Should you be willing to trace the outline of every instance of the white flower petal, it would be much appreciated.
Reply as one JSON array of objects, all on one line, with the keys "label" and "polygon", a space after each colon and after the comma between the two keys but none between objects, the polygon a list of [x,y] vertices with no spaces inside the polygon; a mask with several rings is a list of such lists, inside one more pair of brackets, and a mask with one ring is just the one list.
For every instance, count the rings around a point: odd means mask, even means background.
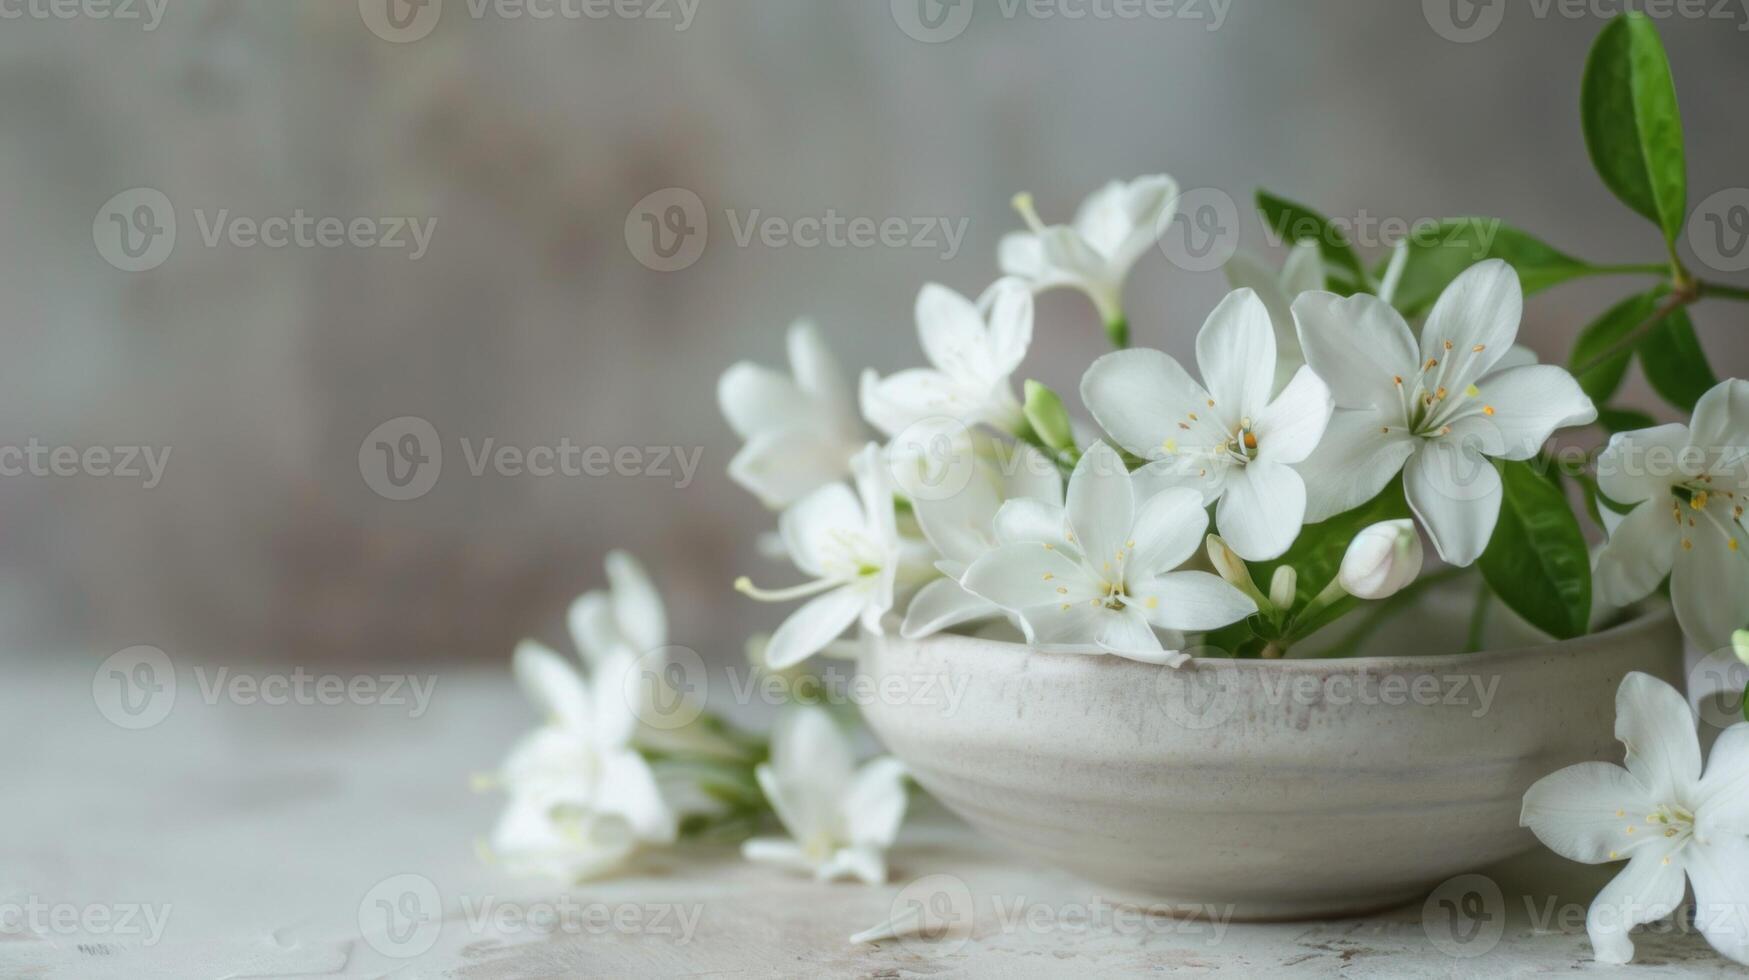
[{"label": "white flower petal", "polygon": [[1438,360],[1449,370],[1442,370],[1443,383],[1450,391],[1461,391],[1487,374],[1512,347],[1519,329],[1523,311],[1523,293],[1516,270],[1502,260],[1492,259],[1478,263],[1458,275],[1440,296],[1423,327],[1421,349],[1423,360]]},{"label": "white flower petal", "polygon": [[815,426],[802,424],[768,429],[751,436],[730,462],[729,474],[736,483],[757,496],[765,506],[776,509],[789,506],[814,491],[843,478],[847,473],[851,448],[834,440],[827,432]]},{"label": "white flower petal", "polygon": [[1657,837],[1658,842],[1642,847],[1615,878],[1599,892],[1588,911],[1587,928],[1597,961],[1605,963],[1620,964],[1630,962],[1634,947],[1628,934],[1634,926],[1660,919],[1670,914],[1682,900],[1685,892],[1683,866],[1676,861],[1663,862],[1670,848]]},{"label": "white flower petal", "polygon": [[1691,441],[1688,426],[1673,423],[1637,431],[1618,433],[1612,436],[1607,447],[1599,456],[1597,466],[1599,487],[1605,496],[1619,504],[1631,505],[1650,500],[1662,508],[1670,498],[1670,487],[1686,479],[1681,463]]},{"label": "white flower petal", "polygon": [[1282,464],[1298,464],[1311,457],[1318,448],[1334,412],[1334,403],[1329,387],[1308,367],[1301,367],[1277,397],[1253,421],[1253,429],[1258,439],[1257,458]]},{"label": "white flower petal", "polygon": [[856,494],[843,484],[835,483],[812,492],[784,512],[780,519],[780,533],[794,563],[809,575],[823,575],[825,566],[839,553],[841,532],[862,529],[865,523],[864,514]]},{"label": "white flower petal", "polygon": [[616,550],[607,555],[605,562],[618,629],[637,653],[665,646],[667,639],[667,619],[664,605],[660,595],[640,563],[626,551]]},{"label": "white flower petal", "polygon": [[1387,409],[1393,413],[1393,424],[1402,424],[1401,398],[1395,378],[1411,379],[1421,371],[1413,332],[1399,313],[1373,295],[1359,294],[1346,298],[1324,291],[1301,294],[1292,305],[1298,333],[1309,367],[1331,388],[1338,409]]},{"label": "white flower petal", "polygon": [[792,325],[786,337],[789,358],[797,386],[812,396],[820,406],[838,409],[839,418],[833,421],[842,421],[852,403],[848,383],[836,359],[821,337],[817,327],[812,321],[802,320]]},{"label": "white flower petal", "polygon": [[599,785],[600,793],[595,807],[602,812],[622,816],[641,840],[659,844],[673,843],[677,834],[677,820],[660,795],[655,777],[644,759],[635,750],[604,753]]},{"label": "white flower petal", "polygon": [[942,285],[931,283],[922,288],[915,304],[915,316],[921,345],[928,360],[937,369],[956,379],[986,376],[983,369],[989,360],[989,343],[984,322],[974,302]]},{"label": "white flower petal", "polygon": [[598,663],[623,643],[614,615],[612,600],[605,591],[595,590],[582,595],[572,603],[567,612],[567,624],[570,637],[586,662],[592,665]]},{"label": "white flower petal", "polygon": [[854,878],[868,885],[882,885],[886,879],[885,855],[878,849],[862,846],[852,846],[837,850],[815,870],[816,880],[822,882],[836,881],[846,878]]},{"label": "white flower petal", "polygon": [[518,645],[513,655],[513,674],[526,697],[541,710],[546,717],[569,729],[583,731],[589,723],[592,702],[589,687],[580,674],[568,661],[546,646],[531,640],[525,640]]},{"label": "white flower petal", "polygon": [[998,250],[998,264],[1004,274],[1024,279],[1040,290],[1065,284],[1056,270],[1049,266],[1041,239],[1035,234],[1028,232],[1014,232],[1006,235],[1000,240]]},{"label": "white flower petal", "polygon": [[[622,647],[598,663],[591,685],[591,720],[597,743],[604,748],[628,745],[639,722],[638,710],[645,703],[644,688],[652,679],[661,679],[660,665],[643,663],[641,655]],[[644,673],[647,666],[652,674]]]},{"label": "white flower petal", "polygon": [[1023,443],[1016,443],[1011,446],[999,444],[996,449],[996,464],[1003,474],[1003,492],[1007,499],[1028,498],[1059,506],[1063,503],[1064,489],[1061,471],[1053,461],[1037,448]]},{"label": "white flower petal", "polygon": [[1304,523],[1307,504],[1306,485],[1297,471],[1283,464],[1259,459],[1231,471],[1217,510],[1217,522],[1222,536],[1237,554],[1249,561],[1267,561],[1280,556],[1291,546]]},{"label": "white flower petal", "polygon": [[1725,526],[1712,512],[1688,513],[1695,526],[1677,531],[1682,535],[1671,574],[1671,597],[1678,620],[1689,639],[1703,650],[1717,650],[1730,645],[1733,632],[1749,624],[1749,551],[1744,550],[1742,541],[1749,537],[1735,521]]},{"label": "white flower petal", "polygon": [[1708,462],[1720,461],[1718,476],[1732,475],[1738,478],[1735,489],[1746,489],[1744,479],[1749,476],[1745,461],[1749,456],[1749,381],[1734,378],[1722,382],[1707,392],[1697,403],[1693,416],[1693,444],[1706,450]]},{"label": "white flower petal", "polygon": [[638,840],[628,822],[616,816],[571,810],[542,794],[513,794],[492,834],[490,844],[493,854],[513,876],[538,875],[570,883],[597,877],[620,868],[636,849]]},{"label": "white flower petal", "polygon": [[756,779],[792,837],[804,842],[836,833],[840,823],[842,799],[852,783],[855,756],[847,738],[825,709],[810,705],[791,705],[780,714],[773,727],[770,762],[756,769]]},{"label": "white flower petal", "polygon": [[849,843],[883,850],[891,846],[903,821],[907,805],[906,768],[900,760],[889,756],[868,761],[858,770],[842,803]]},{"label": "white flower petal", "polygon": [[1692,841],[1682,856],[1692,883],[1695,900],[1695,923],[1717,952],[1740,964],[1749,965],[1749,839],[1739,835],[1720,837],[1706,842]]},{"label": "white flower petal", "polygon": [[1068,524],[1073,533],[1072,541],[1097,569],[1116,562],[1121,552],[1125,551],[1134,520],[1136,501],[1129,471],[1118,453],[1103,442],[1096,442],[1080,460],[1071,476],[1067,490],[1065,509]]},{"label": "white flower petal", "polygon": [[1151,624],[1164,629],[1195,632],[1217,629],[1239,621],[1257,612],[1256,602],[1216,575],[1199,571],[1179,571],[1136,582],[1131,587],[1130,594],[1143,605]]},{"label": "white flower petal", "polygon": [[1182,488],[1169,488],[1154,495],[1141,504],[1129,539],[1134,542],[1126,562],[1126,576],[1151,577],[1176,569],[1198,552],[1207,534],[1208,516],[1200,494],[1196,491]]},{"label": "white flower petal", "polygon": [[[1210,394],[1173,358],[1158,350],[1138,349],[1110,353],[1096,360],[1083,377],[1081,389],[1082,400],[1102,428],[1122,447],[1149,460],[1169,456],[1168,440],[1186,448],[1209,448],[1229,436],[1210,413]],[[1200,414],[1197,423],[1188,419],[1190,413]]]},{"label": "white flower petal", "polygon": [[1719,737],[1711,749],[1704,775],[1695,792],[1697,833],[1704,838],[1720,835],[1749,836],[1749,723],[1738,723],[1727,728]]},{"label": "white flower petal", "polygon": [[867,603],[867,598],[855,588],[847,586],[832,590],[814,598],[792,612],[774,633],[767,653],[768,663],[773,670],[780,670],[794,666],[814,655],[839,636],[855,622]]},{"label": "white flower petal", "polygon": [[1196,344],[1198,363],[1207,389],[1215,400],[1223,419],[1230,422],[1261,416],[1274,390],[1276,351],[1274,332],[1267,307],[1254,291],[1242,289],[1230,293],[1209,316],[1198,336]]},{"label": "white flower petal", "polygon": [[1137,500],[1145,501],[1160,493],[1175,489],[1186,489],[1198,493],[1207,507],[1221,497],[1234,466],[1223,457],[1216,459],[1201,458],[1185,455],[1178,455],[1147,464],[1131,474]]},{"label": "white flower petal", "polygon": [[1105,593],[1082,565],[1056,549],[1030,543],[1007,544],[981,557],[968,568],[962,583],[967,590],[1006,609],[1021,610],[1036,606],[1085,603]]},{"label": "white flower petal", "polygon": [[1473,564],[1487,547],[1497,523],[1503,496],[1502,480],[1493,464],[1476,452],[1443,440],[1427,441],[1405,465],[1405,489],[1408,502],[1443,560],[1459,568]]},{"label": "white flower petal", "polygon": [[1034,301],[1030,289],[1018,279],[1004,278],[992,285],[979,303],[980,309],[987,305],[989,312],[985,349],[988,360],[983,367],[984,373],[992,379],[1007,379],[1022,363],[1030,346],[1034,325]]},{"label": "white flower petal", "polygon": [[1067,529],[1065,511],[1062,506],[1031,499],[1008,500],[997,513],[994,526],[998,541],[1005,545],[1024,543],[1062,545],[1067,543],[1065,533]]},{"label": "white flower petal", "polygon": [[912,495],[912,508],[923,534],[944,558],[968,564],[990,548],[995,517],[1003,503],[995,477],[988,467],[980,467],[965,485],[952,493],[935,492]]},{"label": "white flower petal", "polygon": [[1099,617],[1099,625],[1094,637],[1095,646],[1105,653],[1145,663],[1160,664],[1179,659],[1177,651],[1166,651],[1141,609],[1130,608],[1122,610],[1109,610]]},{"label": "white flower petal", "polygon": [[[1292,315],[1292,302],[1296,293],[1290,291],[1272,270],[1253,257],[1241,252],[1228,261],[1223,270],[1230,286],[1236,289],[1249,289],[1256,293],[1268,309],[1276,343],[1277,353],[1274,389],[1281,390],[1305,362]],[[1322,282],[1314,288],[1323,289]]]},{"label": "white flower petal", "polygon": [[912,599],[900,630],[900,635],[907,639],[920,639],[951,628],[1000,615],[1002,610],[987,600],[967,591],[955,579],[943,578],[931,582],[922,587]]},{"label": "white flower petal", "polygon": [[773,837],[760,837],[744,841],[741,848],[742,858],[752,862],[766,864],[792,871],[810,873],[815,869],[800,846],[792,840]]},{"label": "white flower petal", "polygon": [[1493,410],[1493,414],[1470,414],[1452,423],[1453,434],[1460,439],[1477,438],[1491,446],[1501,447],[1488,455],[1509,460],[1527,460],[1535,457],[1556,430],[1595,422],[1597,411],[1574,378],[1562,368],[1551,365],[1533,365],[1497,372],[1480,380],[1475,400]]},{"label": "white flower petal", "polygon": [[1333,415],[1323,437],[1314,453],[1296,467],[1306,484],[1308,497],[1307,521],[1318,523],[1371,501],[1390,483],[1419,445],[1419,441],[1400,428],[1386,431],[1382,416],[1375,411],[1338,409]]},{"label": "white flower petal", "polygon": [[1702,770],[1700,749],[1696,733],[1696,719],[1687,699],[1672,686],[1647,674],[1635,671],[1625,677],[1617,692],[1615,736],[1626,746],[1626,765],[1654,801],[1670,801],[1700,780]]},{"label": "white flower petal", "polygon": [[1296,297],[1301,293],[1326,289],[1326,271],[1319,243],[1309,240],[1301,240],[1293,246],[1284,265],[1281,279],[1283,288],[1291,297]]},{"label": "white flower petal", "polygon": [[1617,859],[1651,836],[1645,833],[1637,840],[1625,834],[1626,825],[1644,819],[1657,805],[1640,782],[1624,768],[1604,762],[1585,762],[1565,768],[1538,780],[1525,794],[1520,820],[1547,847],[1566,859],[1594,865]]},{"label": "white flower petal", "polygon": [[1108,617],[1121,614],[1105,608],[1102,600],[1085,599],[1079,602],[1054,603],[1034,606],[1020,611],[1032,632],[1032,642],[1043,652],[1089,654],[1104,652],[1095,643]]},{"label": "white flower petal", "polygon": [[733,430],[744,439],[770,428],[792,424],[795,419],[805,417],[811,409],[809,398],[794,381],[780,372],[747,362],[732,365],[721,377],[718,386],[719,407]]},{"label": "white flower petal", "polygon": [[1594,581],[1602,599],[1611,606],[1623,607],[1642,600],[1661,584],[1670,573],[1677,554],[1679,530],[1673,526],[1669,509],[1658,502],[1649,501],[1639,505],[1619,521],[1610,532],[1609,539],[1597,554]]}]

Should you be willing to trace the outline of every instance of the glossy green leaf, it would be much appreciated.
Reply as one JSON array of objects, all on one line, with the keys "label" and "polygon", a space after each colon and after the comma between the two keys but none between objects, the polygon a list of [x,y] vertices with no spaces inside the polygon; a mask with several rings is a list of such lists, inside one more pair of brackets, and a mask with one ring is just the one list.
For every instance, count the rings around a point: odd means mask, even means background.
[{"label": "glossy green leaf", "polygon": [[[1629,347],[1596,364],[1598,358],[1614,349],[1651,318],[1660,298],[1661,290],[1628,298],[1610,309],[1583,330],[1577,340],[1569,361],[1569,369],[1574,372],[1585,393],[1598,405],[1606,403],[1619,389],[1632,359],[1633,349]],[[1593,367],[1581,374],[1580,369],[1595,363]]]},{"label": "glossy green leaf", "polygon": [[1328,268],[1339,271],[1356,284],[1363,284],[1369,279],[1364,266],[1347,235],[1325,216],[1305,206],[1261,190],[1257,193],[1257,206],[1268,228],[1285,244],[1289,245],[1308,240],[1315,242]]},{"label": "glossy green leaf", "polygon": [[1650,414],[1636,410],[1603,408],[1599,410],[1599,424],[1611,434],[1641,430],[1653,427],[1658,423]]},{"label": "glossy green leaf", "polygon": [[1667,56],[1651,19],[1632,12],[1613,20],[1598,36],[1587,62],[1582,85],[1582,119],[1585,138],[1594,166],[1608,188],[1627,205],[1659,226],[1672,246],[1680,236],[1687,210],[1686,162],[1680,115]]},{"label": "glossy green leaf", "polygon": [[1573,510],[1560,488],[1524,462],[1507,462],[1502,469],[1504,491],[1498,526],[1479,563],[1483,576],[1500,599],[1532,625],[1559,639],[1583,635],[1588,630],[1592,593],[1591,570],[1587,544]]},{"label": "glossy green leaf", "polygon": [[1699,398],[1719,383],[1695,334],[1692,322],[1685,310],[1678,309],[1665,318],[1637,348],[1643,371],[1654,390],[1669,403],[1685,412],[1692,412]]},{"label": "glossy green leaf", "polygon": [[1406,240],[1410,255],[1393,302],[1407,316],[1420,316],[1429,311],[1445,288],[1463,271],[1484,259],[1499,258],[1514,266],[1528,295],[1564,282],[1607,272],[1564,253],[1530,235],[1489,217],[1450,218],[1417,230]]}]

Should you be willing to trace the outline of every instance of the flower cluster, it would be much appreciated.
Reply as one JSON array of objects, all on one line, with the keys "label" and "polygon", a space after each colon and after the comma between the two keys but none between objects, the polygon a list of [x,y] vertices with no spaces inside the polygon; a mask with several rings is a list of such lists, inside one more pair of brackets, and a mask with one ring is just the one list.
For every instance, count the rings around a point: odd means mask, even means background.
[{"label": "flower cluster", "polygon": [[[1548,583],[1554,613],[1535,608],[1537,588],[1496,581],[1517,566],[1527,515],[1522,476],[1543,464],[1553,435],[1598,421],[1599,411],[1575,376],[1518,345],[1525,293],[1515,266],[1492,257],[1452,271],[1422,308],[1397,294],[1421,272],[1399,247],[1380,276],[1337,274],[1314,240],[1297,244],[1280,274],[1252,257],[1237,257],[1226,271],[1233,286],[1195,336],[1193,365],[1160,350],[1129,348],[1123,281],[1172,218],[1178,191],[1169,177],[1112,183],[1087,199],[1072,226],[1045,227],[1025,194],[1016,201],[1030,228],[1002,241],[1002,276],[975,301],[933,283],[920,290],[914,316],[926,367],[861,377],[859,422],[848,414],[848,385],[811,326],[791,329],[792,376],[744,363],[729,369],[718,390],[725,415],[748,440],[730,474],[781,514],[782,549],[809,581],[789,589],[737,588],[764,601],[808,598],[775,632],[768,658],[780,670],[816,654],[855,624],[876,635],[893,626],[914,640],[946,628],[1014,634],[1041,651],[1107,654],[1175,666],[1193,641],[1238,656],[1280,656],[1362,603],[1389,600],[1424,586],[1422,534],[1447,570],[1480,564],[1495,592],[1534,625],[1563,638],[1591,626],[1589,570],[1581,553],[1576,570],[1587,581]],[[1749,455],[1716,449],[1749,442],[1749,384],[1730,380],[1701,400],[1694,424],[1618,433],[1588,485],[1611,541],[1597,559],[1598,594],[1616,607],[1640,601],[1668,577],[1682,624],[1697,641],[1716,647],[1749,621],[1749,554],[1739,550]],[[1078,389],[1091,424],[1071,418],[1057,394],[1035,380],[1015,385],[1035,331],[1033,292],[1065,286],[1086,292],[1120,348],[1088,366]],[[1555,496],[1567,544],[1584,545],[1572,509]],[[1653,472],[1634,464],[1660,448],[1686,463]]]}]

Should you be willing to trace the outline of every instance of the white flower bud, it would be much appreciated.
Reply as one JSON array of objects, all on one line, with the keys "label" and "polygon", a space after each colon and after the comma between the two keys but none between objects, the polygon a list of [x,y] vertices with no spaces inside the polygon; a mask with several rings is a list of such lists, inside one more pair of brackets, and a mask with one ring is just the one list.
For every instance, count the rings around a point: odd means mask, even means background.
[{"label": "white flower bud", "polygon": [[1735,652],[1739,659],[1749,665],[1749,629],[1736,631],[1733,636],[1733,644]]},{"label": "white flower bud", "polygon": [[1351,543],[1341,564],[1338,580],[1344,590],[1360,599],[1379,600],[1395,595],[1414,581],[1422,569],[1425,550],[1411,520],[1403,519],[1375,524],[1361,531]]},{"label": "white flower bud", "polygon": [[1277,569],[1272,579],[1269,596],[1271,601],[1278,609],[1287,610],[1292,608],[1296,600],[1297,580],[1297,572],[1293,567],[1284,565]]}]

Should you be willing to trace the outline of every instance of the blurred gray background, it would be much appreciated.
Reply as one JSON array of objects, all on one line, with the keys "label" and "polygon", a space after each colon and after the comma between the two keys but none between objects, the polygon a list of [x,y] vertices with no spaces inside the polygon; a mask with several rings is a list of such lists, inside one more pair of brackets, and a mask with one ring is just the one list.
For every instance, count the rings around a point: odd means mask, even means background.
[{"label": "blurred gray background", "polygon": [[[1048,220],[1066,220],[1081,197],[1107,179],[1161,171],[1241,201],[1246,249],[1269,247],[1246,203],[1261,185],[1343,216],[1496,215],[1595,262],[1658,262],[1658,234],[1613,199],[1591,173],[1577,123],[1583,56],[1604,22],[1512,3],[1491,36],[1461,44],[1435,30],[1439,10],[1408,0],[1200,0],[1167,17],[1063,17],[1112,2],[1035,6],[980,0],[963,32],[934,44],[907,35],[888,0],[704,0],[681,30],[679,0],[627,5],[643,16],[554,16],[448,0],[428,36],[398,44],[375,34],[356,0],[158,0],[160,19],[99,17],[97,0],[75,15],[0,19],[1,274],[8,344],[0,364],[0,446],[169,447],[163,482],[87,475],[0,477],[0,648],[11,654],[107,653],[141,643],[210,661],[502,661],[522,634],[558,635],[564,605],[601,581],[601,554],[618,546],[640,554],[668,594],[674,639],[716,660],[738,658],[747,632],[774,627],[785,610],[742,601],[729,586],[741,572],[781,585],[791,573],[757,556],[754,537],[775,521],[723,474],[737,443],[716,411],[715,378],[735,359],[782,363],[782,330],[798,314],[814,316],[850,371],[921,364],[910,313],[917,287],[932,279],[973,294],[994,278],[997,239],[1019,225],[1008,199],[1030,189]],[[1687,123],[1692,203],[1746,182],[1749,34],[1736,19],[1662,20]],[[458,445],[702,446],[696,478],[471,476]],[[965,219],[962,249],[739,246],[725,214],[797,217]],[[294,215],[436,220],[429,248],[208,246],[201,221]],[[1188,273],[1154,252],[1140,264],[1127,296],[1138,342],[1182,354],[1225,286],[1219,272]],[[385,420],[425,418],[444,441],[444,474],[427,495],[399,503],[375,493],[360,474],[360,443]],[[696,192],[710,214],[710,240],[698,262],[679,272],[652,272],[628,248],[627,216],[645,195],[672,186]],[[175,250],[153,269],[129,273],[107,262],[93,235],[112,196],[142,186],[165,194],[179,221]],[[1044,300],[1028,373],[1069,392],[1104,342],[1086,300],[1064,292]],[[1644,279],[1562,288],[1532,301],[1524,338],[1547,359],[1563,359],[1578,328]],[[1720,374],[1743,373],[1745,308],[1708,304],[1695,317]],[[1656,409],[1636,373],[1627,401]]]}]

